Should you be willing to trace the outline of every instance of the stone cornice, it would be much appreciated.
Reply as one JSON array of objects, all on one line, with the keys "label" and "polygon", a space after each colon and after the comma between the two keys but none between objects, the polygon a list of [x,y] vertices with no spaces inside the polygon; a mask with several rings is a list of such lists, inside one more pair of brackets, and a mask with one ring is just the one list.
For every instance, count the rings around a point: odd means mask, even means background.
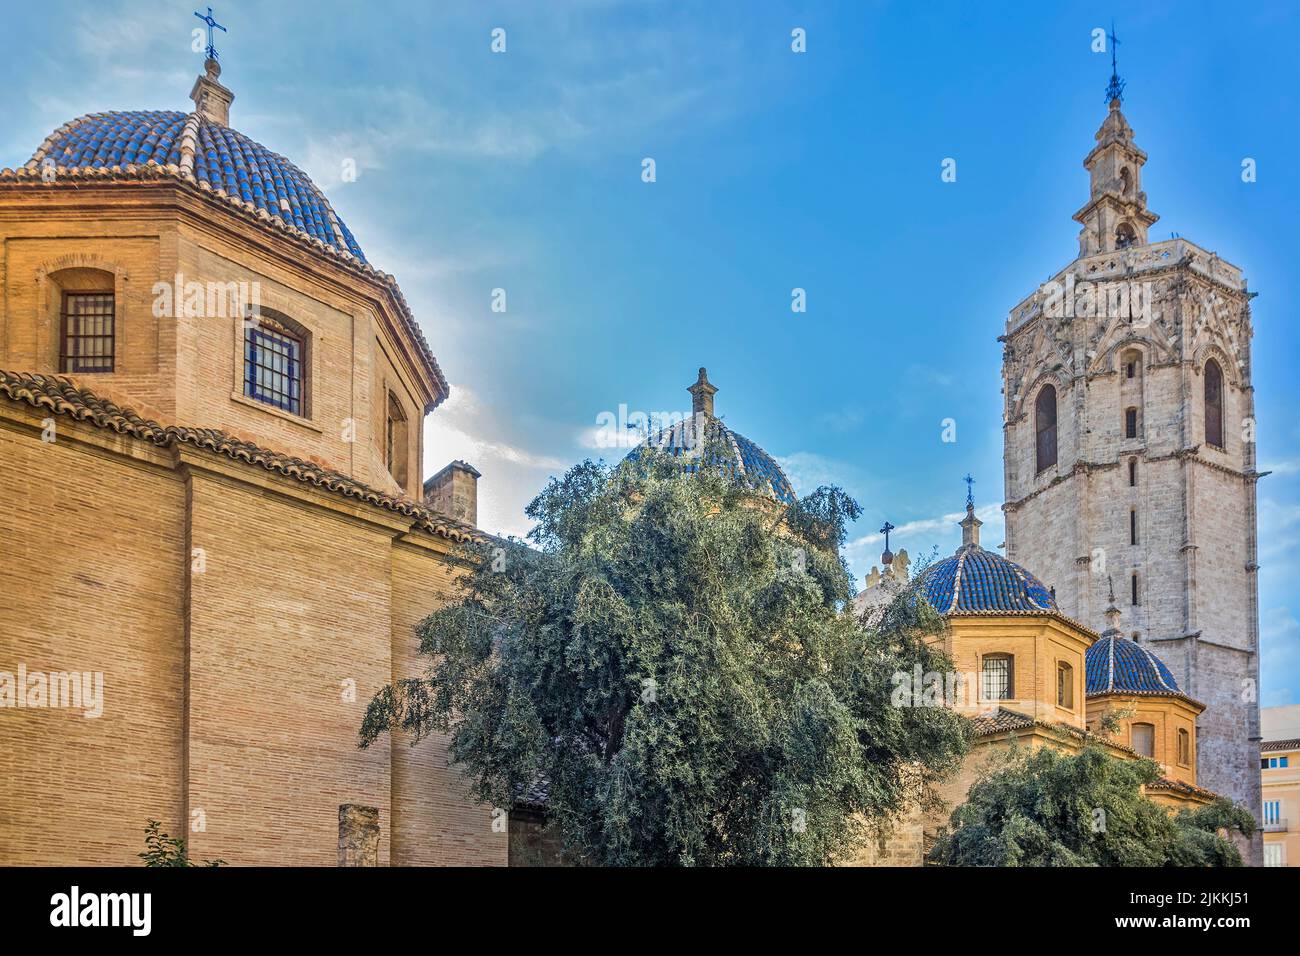
[{"label": "stone cornice", "polygon": [[[1121,460],[1109,462],[1093,462],[1078,460],[1069,472],[1059,475],[1046,485],[1029,493],[1016,500],[1004,502],[1002,506],[1003,512],[1014,511],[1025,503],[1045,493],[1054,487],[1076,476],[1105,471],[1120,467]],[[1175,460],[1183,460],[1195,463],[1246,482],[1255,482],[1266,473],[1239,471],[1211,461],[1201,456],[1198,445],[1161,455],[1148,456],[1143,460],[1148,463]],[[1130,457],[1127,453],[1121,457]]]}]

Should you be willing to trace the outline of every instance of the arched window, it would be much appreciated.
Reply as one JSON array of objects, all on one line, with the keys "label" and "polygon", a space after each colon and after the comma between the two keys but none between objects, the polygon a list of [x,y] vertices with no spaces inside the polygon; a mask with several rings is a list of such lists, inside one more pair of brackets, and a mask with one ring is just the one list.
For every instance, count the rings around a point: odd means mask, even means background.
[{"label": "arched window", "polygon": [[1136,607],[1139,603],[1139,581],[1137,572],[1133,572],[1131,575],[1131,604]]},{"label": "arched window", "polygon": [[305,377],[308,337],[297,323],[263,314],[256,321],[243,319],[244,335],[244,393],[247,397],[299,416],[305,416]]},{"label": "arched window", "polygon": [[1038,394],[1035,405],[1036,457],[1037,471],[1041,472],[1057,463],[1057,398],[1055,386],[1048,384]]},{"label": "arched window", "polygon": [[1138,537],[1137,514],[1136,509],[1130,509],[1130,545],[1138,545]]},{"label": "arched window", "polygon": [[1137,483],[1137,459],[1135,458],[1130,459],[1128,464],[1129,484],[1130,487],[1136,487]]},{"label": "arched window", "polygon": [[1136,240],[1136,236],[1132,226],[1128,222],[1123,222],[1117,227],[1115,244],[1118,249],[1125,249],[1135,244]]},{"label": "arched window", "polygon": [[1221,449],[1224,447],[1223,424],[1223,380],[1222,371],[1216,360],[1211,359],[1205,364],[1204,375],[1204,406],[1206,443]]},{"label": "arched window", "polygon": [[1132,186],[1132,182],[1129,168],[1125,167],[1121,169],[1120,176],[1121,190],[1123,195],[1127,197],[1131,194]]},{"label": "arched window", "polygon": [[1073,709],[1073,691],[1074,687],[1073,668],[1069,663],[1061,661],[1057,663],[1057,705],[1064,708]]},{"label": "arched window", "polygon": [[1190,733],[1185,729],[1180,728],[1177,733],[1177,760],[1180,766],[1190,766],[1191,758]]},{"label": "arched window", "polygon": [[1143,757],[1154,758],[1155,726],[1149,723],[1132,723],[1130,730],[1130,747]]},{"label": "arched window", "polygon": [[1136,407],[1130,407],[1125,410],[1125,439],[1134,439],[1138,438],[1138,411]]},{"label": "arched window", "polygon": [[982,700],[1003,700],[1014,699],[1014,658],[1008,654],[984,654],[981,664],[982,688]]}]

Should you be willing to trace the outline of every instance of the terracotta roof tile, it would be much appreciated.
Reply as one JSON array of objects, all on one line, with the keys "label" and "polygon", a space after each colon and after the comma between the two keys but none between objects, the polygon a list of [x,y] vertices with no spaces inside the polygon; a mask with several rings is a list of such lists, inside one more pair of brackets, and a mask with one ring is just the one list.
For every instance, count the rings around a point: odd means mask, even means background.
[{"label": "terracotta roof tile", "polygon": [[1300,738],[1286,739],[1262,742],[1260,746],[1261,751],[1268,752],[1274,752],[1300,750]]},{"label": "terracotta roof tile", "polygon": [[1137,756],[1136,752],[1127,746],[1104,736],[1062,722],[1038,720],[1019,712],[1000,707],[994,711],[972,718],[977,738],[1036,726],[1070,736],[1083,741],[1095,740],[1113,749]]},{"label": "terracotta roof tile", "polygon": [[463,524],[424,506],[405,496],[393,496],[316,463],[270,450],[215,429],[201,429],[159,424],[75,384],[67,378],[0,370],[0,393],[11,400],[91,423],[163,447],[187,444],[212,451],[237,461],[257,466],[414,519],[420,529],[457,541],[483,540],[487,537],[476,528]]},{"label": "terracotta roof tile", "polygon": [[1145,786],[1148,791],[1153,790],[1173,792],[1202,798],[1210,800],[1218,799],[1219,795],[1212,791],[1169,778],[1161,777],[1156,781]]}]

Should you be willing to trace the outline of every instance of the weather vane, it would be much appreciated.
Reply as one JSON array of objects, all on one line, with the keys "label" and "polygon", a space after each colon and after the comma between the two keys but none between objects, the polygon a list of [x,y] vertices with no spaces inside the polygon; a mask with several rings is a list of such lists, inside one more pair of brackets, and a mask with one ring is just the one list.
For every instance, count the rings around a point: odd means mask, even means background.
[{"label": "weather vane", "polygon": [[223,32],[228,32],[225,26],[218,23],[212,15],[212,9],[209,5],[206,15],[201,15],[196,10],[193,14],[207,25],[207,45],[205,51],[206,58],[215,61],[219,59],[213,38],[213,28],[219,29]]},{"label": "weather vane", "polygon": [[968,490],[966,503],[968,508],[973,508],[973,484],[975,483],[975,479],[968,473],[963,480],[968,486]]},{"label": "weather vane", "polygon": [[1111,29],[1108,35],[1111,46],[1112,58],[1112,75],[1106,93],[1107,102],[1122,101],[1123,92],[1125,87],[1125,81],[1118,76],[1117,69],[1117,47],[1120,42],[1114,31],[1114,24],[1112,19]]}]

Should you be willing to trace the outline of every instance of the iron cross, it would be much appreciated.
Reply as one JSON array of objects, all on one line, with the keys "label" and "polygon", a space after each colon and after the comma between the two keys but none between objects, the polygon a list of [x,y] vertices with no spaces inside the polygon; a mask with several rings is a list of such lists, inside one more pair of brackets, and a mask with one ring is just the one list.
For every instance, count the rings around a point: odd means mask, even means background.
[{"label": "iron cross", "polygon": [[1117,69],[1117,47],[1120,41],[1114,32],[1114,25],[1112,19],[1111,30],[1108,36],[1111,45],[1112,59],[1112,76],[1108,85],[1106,95],[1107,101],[1121,100],[1125,86],[1125,81],[1118,76]]},{"label": "iron cross", "polygon": [[212,9],[209,5],[206,15],[200,15],[196,10],[193,14],[207,25],[207,43],[205,54],[207,58],[215,61],[218,60],[218,54],[213,41],[213,29],[216,28],[224,32],[228,32],[225,26],[218,23],[212,15]]},{"label": "iron cross", "polygon": [[963,480],[967,483],[968,487],[967,502],[967,507],[973,507],[973,484],[975,483],[975,479],[968,473]]},{"label": "iron cross", "polygon": [[889,552],[889,533],[896,528],[890,522],[886,521],[884,525],[880,530],[880,533],[884,534],[885,538],[885,550]]}]

